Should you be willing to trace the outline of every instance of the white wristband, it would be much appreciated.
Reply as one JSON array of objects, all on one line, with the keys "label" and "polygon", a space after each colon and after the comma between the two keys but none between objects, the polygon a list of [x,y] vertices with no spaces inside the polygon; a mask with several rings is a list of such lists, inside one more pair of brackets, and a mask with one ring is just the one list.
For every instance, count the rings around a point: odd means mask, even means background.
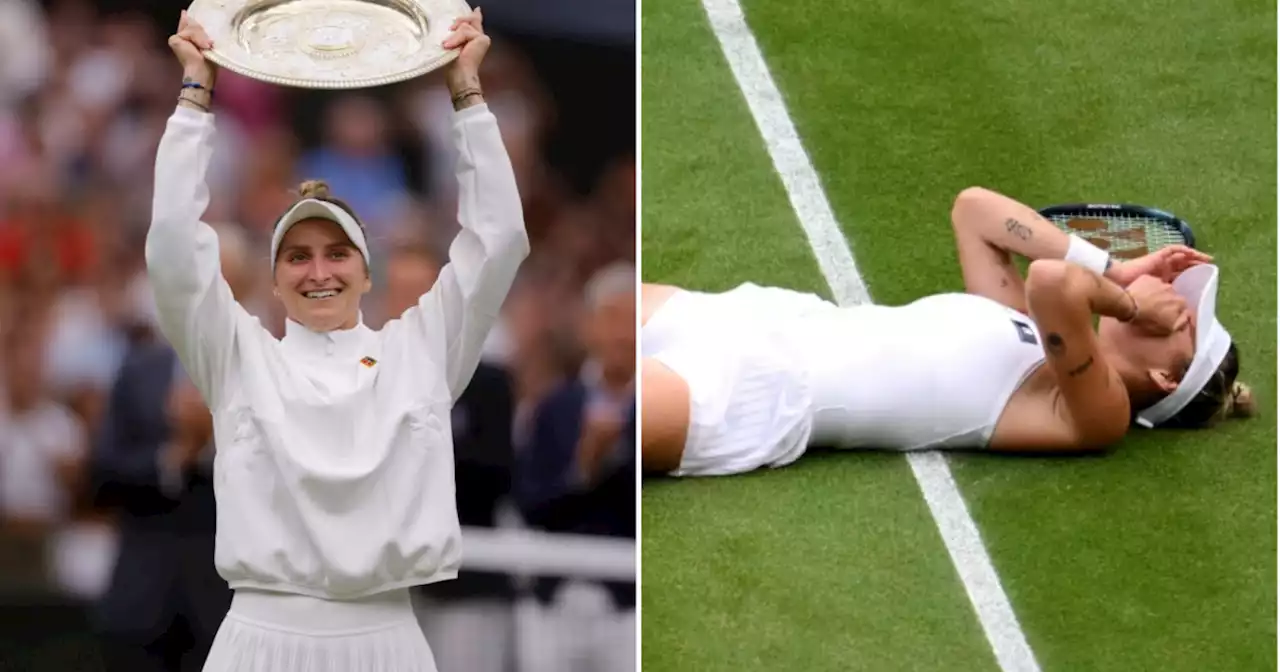
[{"label": "white wristband", "polygon": [[1110,255],[1105,251],[1074,234],[1071,234],[1068,248],[1064,260],[1088,269],[1099,275],[1105,274],[1110,261]]}]

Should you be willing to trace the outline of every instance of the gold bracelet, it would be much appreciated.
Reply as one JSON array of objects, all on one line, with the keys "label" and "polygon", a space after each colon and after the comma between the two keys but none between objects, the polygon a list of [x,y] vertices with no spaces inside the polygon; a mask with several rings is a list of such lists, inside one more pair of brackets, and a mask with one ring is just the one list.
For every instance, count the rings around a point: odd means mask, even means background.
[{"label": "gold bracelet", "polygon": [[482,89],[473,87],[464,89],[460,92],[452,97],[452,103],[455,107],[465,99],[471,96],[483,96]]}]

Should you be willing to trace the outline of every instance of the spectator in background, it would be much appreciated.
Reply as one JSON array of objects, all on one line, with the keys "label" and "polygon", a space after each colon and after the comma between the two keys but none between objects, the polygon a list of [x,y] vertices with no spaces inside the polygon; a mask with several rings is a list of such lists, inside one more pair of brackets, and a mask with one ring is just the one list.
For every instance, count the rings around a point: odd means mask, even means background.
[{"label": "spectator in background", "polygon": [[44,334],[39,322],[29,315],[3,336],[3,387],[0,391],[0,513],[6,533],[43,540],[69,518],[72,496],[82,480],[85,454],[85,432],[76,415],[48,395],[45,380],[43,349]]},{"label": "spectator in background", "polygon": [[38,3],[32,0],[4,0],[0,5],[0,110],[36,90],[43,82],[51,68],[53,54]]},{"label": "spectator in background", "polygon": [[385,262],[385,282],[382,290],[381,311],[384,322],[398,318],[409,308],[417,304],[419,300],[435,283],[443,265],[436,251],[426,242],[410,239],[397,243],[387,254]]},{"label": "spectator in background", "polygon": [[[109,590],[97,606],[96,619],[108,672],[148,672],[198,670],[203,665],[219,626],[228,610],[232,593],[214,567],[216,508],[213,487],[212,419],[197,389],[182,371],[175,353],[159,336],[151,290],[141,275],[133,286],[136,332],[111,393],[109,409],[95,447],[93,465],[99,503],[119,510],[120,552]],[[252,296],[254,281],[241,231],[230,225],[217,226],[223,274],[238,302]]]},{"label": "spectator in background", "polygon": [[[634,439],[622,435],[628,426],[634,434],[635,316],[635,270],[630,264],[618,263],[600,270],[587,285],[583,339],[588,355],[579,377],[563,384],[538,405],[529,442],[519,454],[517,491],[522,512],[529,524],[547,531],[634,538]],[[597,671],[634,669],[635,582],[595,582],[545,576],[534,588],[543,610],[523,650],[531,670]]]},{"label": "spectator in background", "polygon": [[382,251],[376,243],[388,233],[387,227],[408,194],[407,176],[403,165],[390,144],[387,114],[377,101],[357,94],[348,94],[335,101],[325,112],[325,145],[302,156],[298,171],[299,175],[343,186],[344,199],[362,218],[369,230],[368,234],[372,256],[377,257]]},{"label": "spectator in background", "polygon": [[86,451],[84,425],[72,410],[50,395],[46,379],[44,349],[45,321],[35,303],[21,308],[19,318],[0,340],[0,462],[0,523],[5,535],[0,554],[0,573],[6,581],[48,586],[77,598],[93,592],[105,570],[94,566],[93,558],[68,557],[67,551],[87,543],[91,551],[97,542],[105,542],[105,551],[110,552],[111,534],[97,535],[95,525],[74,520],[75,500],[83,482]]},{"label": "spectator in background", "polygon": [[582,432],[575,452],[576,476],[580,483],[592,485],[603,479],[620,460],[627,457],[618,455],[620,430],[626,421],[629,406],[635,405],[634,386],[636,347],[635,269],[628,263],[618,263],[609,266],[598,273],[588,285],[585,292],[588,307],[583,338],[589,356],[580,382],[586,393]]}]

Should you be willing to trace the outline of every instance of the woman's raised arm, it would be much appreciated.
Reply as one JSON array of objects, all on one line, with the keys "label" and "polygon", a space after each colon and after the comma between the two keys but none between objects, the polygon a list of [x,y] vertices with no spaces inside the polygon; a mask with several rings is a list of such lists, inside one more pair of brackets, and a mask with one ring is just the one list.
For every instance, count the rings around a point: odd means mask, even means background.
[{"label": "woman's raised arm", "polygon": [[236,322],[245,311],[237,304],[221,272],[217,233],[201,220],[210,200],[206,177],[213,149],[214,119],[207,109],[215,75],[212,64],[205,62],[199,48],[207,46],[207,36],[184,15],[178,33],[169,40],[186,73],[179,103],[169,120],[157,150],[151,223],[146,240],[146,264],[158,307],[160,327],[209,405],[217,404],[233,344]]},{"label": "woman's raised arm", "polygon": [[520,264],[529,253],[529,243],[514,172],[496,120],[484,102],[477,71],[490,39],[481,32],[479,9],[455,24],[455,31],[444,46],[461,46],[463,50],[446,75],[456,109],[453,134],[459,156],[456,171],[459,184],[458,217],[462,228],[450,248],[450,260],[442,270],[435,285],[402,318],[412,337],[443,345],[447,384],[454,401],[463,393],[479,362],[482,346],[497,317],[511,287]]}]

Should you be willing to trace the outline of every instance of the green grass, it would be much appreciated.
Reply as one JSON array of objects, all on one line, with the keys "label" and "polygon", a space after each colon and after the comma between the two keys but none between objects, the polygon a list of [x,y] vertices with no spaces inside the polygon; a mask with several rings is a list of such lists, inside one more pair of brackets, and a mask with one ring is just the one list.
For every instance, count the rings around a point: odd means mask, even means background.
[{"label": "green grass", "polygon": [[642,503],[644,539],[642,586],[643,668],[647,670],[827,670],[946,669],[950,662],[967,661],[965,668],[982,669],[993,664],[977,622],[970,617],[963,592],[903,459],[884,454],[852,461],[829,455],[809,458],[789,469],[734,478],[646,484]]},{"label": "green grass", "polygon": [[760,284],[796,282],[798,269],[812,269],[800,275],[807,290],[824,288],[805,239],[797,234],[795,219],[781,183],[767,167],[770,161],[715,41],[696,2],[654,2],[665,10],[646,9],[642,26],[645,53],[671,53],[672,59],[643,59],[642,158],[643,218],[664,225],[642,228],[642,248],[662,250],[645,261],[645,271],[668,282],[701,286],[707,289],[727,289],[749,269]]},{"label": "green grass", "polygon": [[[1116,452],[1101,458],[1028,459],[969,454],[953,456],[953,470],[1025,631],[1045,670],[1259,670],[1276,668],[1275,171],[1275,8],[1267,3],[1103,2],[827,2],[803,6],[747,0],[746,13],[875,299],[888,304],[961,287],[946,219],[952,196],[968,184],[987,185],[1037,205],[1078,200],[1124,200],[1167,208],[1192,222],[1203,245],[1224,268],[1219,313],[1241,349],[1246,375],[1261,402],[1262,417],[1204,432],[1135,432]],[[995,669],[995,664],[904,461],[896,456],[845,454],[806,459],[781,471],[708,481],[646,481],[642,498],[642,659],[646,670],[838,669]],[[690,0],[646,0],[642,7],[643,273],[645,280],[719,290],[747,280],[827,293],[779,181],[699,4]]]}]

